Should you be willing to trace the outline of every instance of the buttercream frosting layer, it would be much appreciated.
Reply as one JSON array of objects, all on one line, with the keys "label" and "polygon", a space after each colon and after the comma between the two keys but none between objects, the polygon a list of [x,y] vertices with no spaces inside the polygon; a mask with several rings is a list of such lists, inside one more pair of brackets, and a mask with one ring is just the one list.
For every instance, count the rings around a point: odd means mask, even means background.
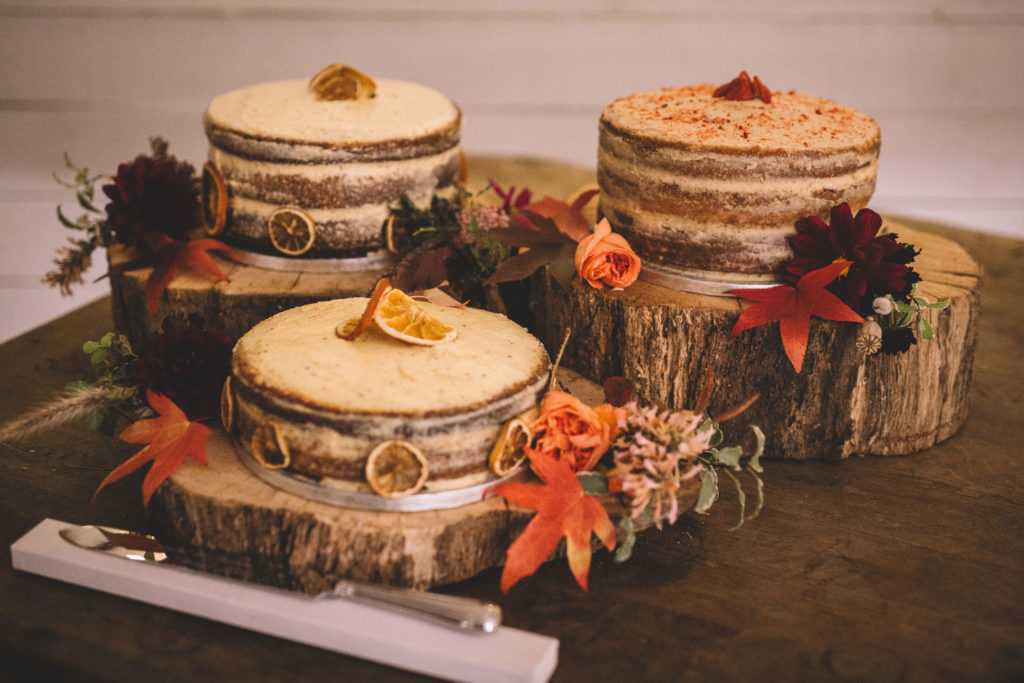
[{"label": "buttercream frosting layer", "polygon": [[400,159],[435,154],[458,145],[462,113],[451,100],[434,90],[415,83],[378,79],[375,98],[335,101],[318,100],[304,80],[281,81],[258,84],[219,95],[211,101],[204,115],[204,125],[212,144],[238,155],[270,160],[321,163],[342,161]]}]

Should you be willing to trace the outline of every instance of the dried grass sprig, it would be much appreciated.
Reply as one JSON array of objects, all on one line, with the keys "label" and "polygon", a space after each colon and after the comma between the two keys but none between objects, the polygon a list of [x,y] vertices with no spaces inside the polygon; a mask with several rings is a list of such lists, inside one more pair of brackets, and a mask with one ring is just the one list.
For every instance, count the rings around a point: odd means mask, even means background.
[{"label": "dried grass sprig", "polygon": [[37,433],[57,428],[74,419],[80,418],[95,410],[105,406],[110,395],[118,389],[105,387],[94,387],[90,386],[74,390],[70,393],[42,405],[0,427],[0,442],[20,440]]}]

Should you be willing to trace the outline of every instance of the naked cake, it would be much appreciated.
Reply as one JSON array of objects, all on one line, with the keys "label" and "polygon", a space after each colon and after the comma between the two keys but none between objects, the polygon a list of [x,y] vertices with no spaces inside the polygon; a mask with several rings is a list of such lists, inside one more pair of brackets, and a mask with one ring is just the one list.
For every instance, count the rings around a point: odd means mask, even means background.
[{"label": "naked cake", "polygon": [[504,316],[476,309],[419,303],[423,310],[453,330],[449,340],[427,346],[406,343],[373,328],[352,341],[338,337],[337,326],[360,316],[368,299],[350,298],[316,303],[291,309],[263,321],[241,338],[233,352],[232,371],[225,388],[224,425],[239,447],[268,468],[283,467],[344,491],[371,493],[366,462],[382,443],[404,442],[421,454],[425,485],[424,493],[470,487],[495,478],[488,459],[504,426],[517,418],[527,423],[537,415],[538,400],[548,381],[549,360],[542,343]]},{"label": "naked cake", "polygon": [[794,232],[794,221],[815,214],[827,219],[830,208],[845,201],[856,211],[866,205],[874,190],[880,144],[880,127],[868,116],[832,101],[796,92],[770,92],[756,80],[762,96],[730,100],[723,87],[706,84],[650,91],[617,99],[604,109],[599,126],[598,179],[601,192],[599,210],[648,264],[668,272],[704,280],[736,282],[773,281],[782,264],[793,257],[785,238]]},{"label": "naked cake", "polygon": [[[210,145],[209,160],[204,170],[204,206],[210,231],[233,246],[255,253],[291,258],[334,258],[362,256],[384,246],[383,228],[389,208],[404,195],[424,206],[433,194],[452,197],[460,167],[461,111],[449,98],[421,84],[392,80],[372,80],[348,67],[332,65],[345,70],[340,75],[357,74],[358,80],[341,81],[358,86],[346,92],[323,86],[324,78],[263,83],[221,94],[210,102],[203,119]],[[338,82],[338,68],[329,74]]]}]

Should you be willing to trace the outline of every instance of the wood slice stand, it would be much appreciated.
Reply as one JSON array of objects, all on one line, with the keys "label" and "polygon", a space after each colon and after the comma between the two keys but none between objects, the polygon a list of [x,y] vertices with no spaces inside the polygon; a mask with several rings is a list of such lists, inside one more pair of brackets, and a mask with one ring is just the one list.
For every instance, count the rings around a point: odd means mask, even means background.
[{"label": "wood slice stand", "polygon": [[[148,506],[155,531],[175,563],[212,573],[313,594],[328,590],[342,578],[422,589],[467,579],[488,568],[502,564],[507,549],[535,512],[509,505],[500,495],[459,507],[421,512],[386,512],[349,509],[312,501],[280,490],[263,481],[240,462],[223,430],[211,434],[207,449],[207,467],[187,461],[155,493]],[[696,502],[700,484],[695,480],[685,481],[679,495],[681,510],[691,509]],[[602,499],[613,518],[624,513],[616,498]]]},{"label": "wood slice stand", "polygon": [[[113,314],[115,325],[135,346],[161,329],[162,321],[169,315],[199,314],[209,326],[224,329],[236,339],[260,321],[289,308],[330,299],[369,295],[381,275],[382,269],[334,273],[274,271],[230,261],[213,252],[213,257],[229,281],[220,281],[212,275],[186,270],[179,271],[161,299],[156,315],[149,313],[145,298],[145,285],[153,269],[141,268],[111,274]],[[125,262],[127,257],[122,249],[115,246],[107,249],[110,265],[115,266]]]},{"label": "wood slice stand", "polygon": [[743,306],[737,298],[695,295],[638,281],[624,291],[596,290],[576,280],[568,293],[546,274],[534,278],[543,317],[538,328],[549,351],[558,349],[566,328],[573,329],[563,362],[596,383],[617,375],[631,378],[646,396],[676,408],[694,406],[708,370],[715,372],[715,387],[709,414],[720,413],[754,394],[761,397],[745,414],[723,425],[727,441],[736,442],[745,437],[748,423],[760,426],[767,436],[766,457],[805,459],[846,457],[852,454],[894,455],[920,451],[955,434],[966,418],[979,311],[980,268],[956,242],[887,221],[886,227],[922,251],[914,265],[923,279],[917,292],[933,301],[950,298],[948,310],[924,312],[935,331],[936,339],[919,342],[904,354],[866,356],[855,348],[858,325],[813,319],[803,370],[797,375],[783,352],[777,323],[749,330],[733,339],[730,334]]}]

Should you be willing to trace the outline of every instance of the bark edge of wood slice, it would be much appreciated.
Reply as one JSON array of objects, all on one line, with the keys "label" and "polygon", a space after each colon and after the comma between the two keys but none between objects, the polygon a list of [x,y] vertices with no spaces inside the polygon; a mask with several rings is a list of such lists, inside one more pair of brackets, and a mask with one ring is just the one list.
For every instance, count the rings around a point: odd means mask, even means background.
[{"label": "bark edge of wood slice", "polygon": [[[464,580],[503,563],[506,549],[530,521],[535,511],[510,505],[499,495],[456,508],[418,512],[385,512],[349,509],[305,499],[275,488],[249,471],[239,460],[223,430],[216,430],[208,441],[206,467],[187,461],[156,491],[148,506],[152,525],[173,562],[197,570],[310,594],[330,590],[341,578],[422,589]],[[680,510],[691,510],[698,500],[699,482],[691,479],[679,492]],[[615,496],[600,497],[613,519],[625,512]]]},{"label": "bark edge of wood slice", "polygon": [[955,241],[888,221],[882,228],[922,250],[914,265],[923,279],[917,292],[933,301],[951,299],[948,309],[923,312],[936,331],[934,340],[920,341],[904,354],[865,356],[854,347],[859,325],[813,319],[802,373],[796,374],[783,351],[776,322],[730,337],[741,308],[738,299],[679,292],[639,281],[622,291],[596,290],[576,279],[567,293],[545,272],[534,276],[537,332],[551,353],[556,353],[567,328],[573,330],[562,362],[596,383],[617,375],[633,380],[641,394],[676,408],[693,407],[703,385],[705,370],[714,371],[715,387],[709,412],[713,416],[757,393],[761,398],[745,413],[722,425],[727,441],[750,443],[748,424],[758,425],[767,435],[766,457],[799,459],[848,457],[853,454],[893,455],[917,452],[954,435],[966,420],[979,316],[980,266]]}]

